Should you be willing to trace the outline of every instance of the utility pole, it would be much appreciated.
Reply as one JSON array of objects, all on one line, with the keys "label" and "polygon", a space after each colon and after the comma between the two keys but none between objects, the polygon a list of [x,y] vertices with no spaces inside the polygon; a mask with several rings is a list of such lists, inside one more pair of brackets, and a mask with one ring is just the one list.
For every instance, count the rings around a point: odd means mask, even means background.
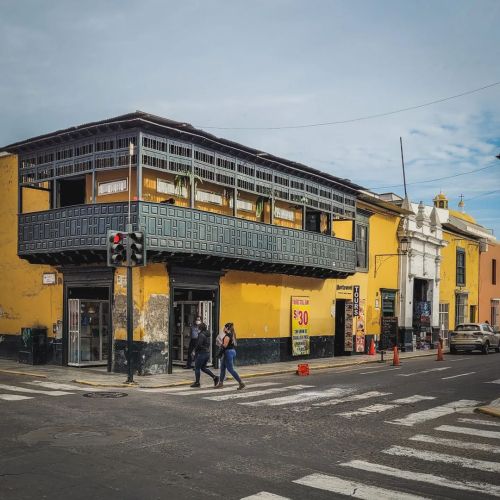
[{"label": "utility pole", "polygon": [[407,198],[407,192],[406,183],[405,170],[404,159],[403,150],[402,139],[400,136],[400,144],[401,154],[402,166],[403,176],[404,188],[405,198]]}]

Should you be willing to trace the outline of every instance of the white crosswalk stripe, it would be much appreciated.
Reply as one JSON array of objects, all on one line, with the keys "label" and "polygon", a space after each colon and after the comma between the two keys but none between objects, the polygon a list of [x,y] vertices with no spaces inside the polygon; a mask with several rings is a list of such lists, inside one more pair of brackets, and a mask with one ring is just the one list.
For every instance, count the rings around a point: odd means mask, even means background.
[{"label": "white crosswalk stripe", "polygon": [[464,457],[429,451],[427,450],[419,450],[407,447],[399,446],[391,446],[391,447],[382,451],[383,453],[396,456],[400,456],[419,459],[427,461],[447,463],[461,466],[465,468],[476,469],[483,471],[494,472],[500,472],[500,463],[488,461],[472,459]]},{"label": "white crosswalk stripe", "polygon": [[73,391],[96,392],[101,392],[105,389],[101,389],[90,386],[85,387],[72,385],[63,383],[59,383],[47,381],[30,381],[24,383],[26,384],[49,389],[67,391]]},{"label": "white crosswalk stripe", "polygon": [[306,402],[309,402],[325,398],[343,396],[353,391],[352,389],[342,388],[332,388],[322,391],[308,391],[293,395],[261,400],[250,402],[239,403],[240,405],[255,406],[281,406],[289,404],[298,404]]},{"label": "white crosswalk stripe", "polygon": [[500,439],[500,432],[464,427],[448,425],[441,425],[435,430],[446,432],[461,434],[466,434],[464,435],[483,437],[496,439]]},{"label": "white crosswalk stripe", "polygon": [[11,401],[18,401],[22,400],[33,399],[33,397],[27,396],[18,395],[14,394],[0,394],[0,400]]},{"label": "white crosswalk stripe", "polygon": [[466,418],[458,418],[458,422],[471,424],[477,424],[485,426],[489,426],[500,427],[500,422],[494,421]]},{"label": "white crosswalk stripe", "polygon": [[457,412],[461,408],[472,407],[477,405],[480,401],[468,400],[459,400],[434,407],[427,410],[412,413],[404,417],[386,422],[388,423],[406,426],[410,427],[415,425]]},{"label": "white crosswalk stripe", "polygon": [[16,386],[0,384],[0,390],[4,390],[14,392],[29,393],[38,394],[42,394],[50,396],[62,396],[74,394],[70,392],[60,391],[48,391],[32,389]]},{"label": "white crosswalk stripe", "polygon": [[[213,393],[218,393],[234,391],[238,386],[238,384],[224,384],[224,388],[216,389],[213,387],[209,389],[191,388],[190,389],[186,386],[169,388],[140,388],[139,391],[149,393],[160,393],[170,395],[175,395],[188,396]],[[281,383],[271,382],[264,382],[260,383],[254,383],[246,387],[250,388],[267,387],[282,385]]]},{"label": "white crosswalk stripe", "polygon": [[291,500],[287,497],[285,497],[273,494],[268,492],[263,491],[256,494],[242,498],[241,500]]},{"label": "white crosswalk stripe", "polygon": [[500,384],[500,379],[499,379],[492,381],[486,383],[499,384]]},{"label": "white crosswalk stripe", "polygon": [[434,397],[428,396],[414,395],[409,397],[397,399],[385,404],[376,404],[361,408],[353,411],[337,413],[335,414],[346,418],[350,418],[359,416],[363,416],[371,414],[379,413],[393,409],[405,404],[410,404],[422,401],[435,399]]},{"label": "white crosswalk stripe", "polygon": [[238,392],[234,392],[230,394],[226,394],[218,396],[209,396],[202,398],[205,399],[215,401],[224,401],[234,399],[238,399],[255,397],[270,394],[289,391],[294,390],[300,390],[309,388],[314,387],[309,385],[294,385],[292,386],[288,386],[276,388],[271,388],[266,390],[248,391],[247,390]]},{"label": "white crosswalk stripe", "polygon": [[424,497],[368,485],[358,482],[337,477],[330,475],[316,473],[304,477],[294,481],[294,483],[355,498],[370,500],[376,499],[381,500],[422,500]]},{"label": "white crosswalk stripe", "polygon": [[500,447],[489,444],[477,443],[466,441],[461,441],[453,439],[443,438],[432,436],[417,434],[417,435],[410,437],[409,440],[414,441],[427,443],[470,450],[473,449],[479,451],[484,451],[489,453],[500,454]]},{"label": "white crosswalk stripe", "polygon": [[385,475],[403,480],[408,480],[421,482],[430,484],[434,486],[438,485],[444,487],[458,490],[478,492],[495,496],[500,496],[500,486],[493,485],[488,483],[454,479],[452,480],[432,474],[415,472],[410,470],[403,470],[370,462],[357,460],[352,461],[340,464],[343,466],[374,473]]},{"label": "white crosswalk stripe", "polygon": [[375,397],[379,397],[389,395],[392,393],[375,391],[370,391],[365,393],[352,395],[347,397],[328,400],[323,402],[315,403],[312,405],[316,407],[331,406],[351,402],[359,401]]}]

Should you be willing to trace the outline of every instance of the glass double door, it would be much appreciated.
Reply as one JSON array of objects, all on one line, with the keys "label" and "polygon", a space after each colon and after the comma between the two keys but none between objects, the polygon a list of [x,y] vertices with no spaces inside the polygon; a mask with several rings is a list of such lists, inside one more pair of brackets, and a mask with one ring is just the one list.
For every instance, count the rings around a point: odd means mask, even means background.
[{"label": "glass double door", "polygon": [[188,351],[191,334],[191,327],[193,326],[197,316],[201,316],[202,322],[206,324],[210,337],[210,360],[212,360],[212,337],[213,333],[212,310],[213,301],[178,301],[174,302],[174,316],[175,326],[172,345],[172,363],[178,365],[184,365],[187,363]]},{"label": "glass double door", "polygon": [[108,361],[109,331],[109,302],[104,300],[84,299],[68,299],[68,365],[75,366],[106,365]]}]

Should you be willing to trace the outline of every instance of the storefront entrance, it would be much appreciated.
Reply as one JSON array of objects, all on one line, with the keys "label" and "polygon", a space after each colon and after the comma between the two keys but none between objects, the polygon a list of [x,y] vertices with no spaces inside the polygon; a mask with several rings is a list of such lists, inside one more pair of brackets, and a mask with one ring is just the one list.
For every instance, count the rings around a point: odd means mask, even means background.
[{"label": "storefront entrance", "polygon": [[[193,326],[197,316],[201,316],[202,322],[206,324],[210,335],[210,340],[211,350],[209,359],[212,360],[212,350],[214,329],[213,328],[213,304],[212,300],[178,300],[174,302],[174,315],[175,327],[172,342],[172,361],[174,365],[186,365],[191,332],[191,327]],[[177,296],[185,297],[194,296],[199,297],[204,295],[211,299],[212,295],[210,291],[194,290],[177,291]]]},{"label": "storefront entrance", "polygon": [[67,329],[68,333],[67,340],[68,365],[77,367],[107,365],[111,349],[110,322],[110,310],[108,296],[109,292],[107,287],[85,288],[76,287],[68,290],[67,314],[68,322]]},{"label": "storefront entrance", "polygon": [[347,300],[337,299],[335,302],[335,326],[334,349],[334,356],[351,355],[353,351],[353,304],[352,300]]}]

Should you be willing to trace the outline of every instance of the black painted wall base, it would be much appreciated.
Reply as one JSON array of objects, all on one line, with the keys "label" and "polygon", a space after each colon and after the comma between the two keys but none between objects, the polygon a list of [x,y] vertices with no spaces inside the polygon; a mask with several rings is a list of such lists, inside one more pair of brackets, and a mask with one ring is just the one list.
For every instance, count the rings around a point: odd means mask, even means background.
[{"label": "black painted wall base", "polygon": [[[147,342],[134,341],[133,360],[134,373],[141,375],[151,375],[167,373],[168,352],[165,342],[145,343]],[[124,373],[128,372],[126,352],[127,346],[127,342],[123,340],[115,340],[114,345],[114,355],[113,372]]]},{"label": "black painted wall base", "polygon": [[21,335],[0,335],[0,358],[5,359],[11,359],[18,360],[18,354],[20,349],[21,343]]},{"label": "black painted wall base", "polygon": [[298,361],[312,359],[333,357],[334,349],[334,336],[315,336],[310,338],[310,355],[302,356],[292,356],[292,348],[291,337],[281,338],[268,338],[238,339],[236,363],[241,366],[247,365],[271,363],[287,361]]}]

